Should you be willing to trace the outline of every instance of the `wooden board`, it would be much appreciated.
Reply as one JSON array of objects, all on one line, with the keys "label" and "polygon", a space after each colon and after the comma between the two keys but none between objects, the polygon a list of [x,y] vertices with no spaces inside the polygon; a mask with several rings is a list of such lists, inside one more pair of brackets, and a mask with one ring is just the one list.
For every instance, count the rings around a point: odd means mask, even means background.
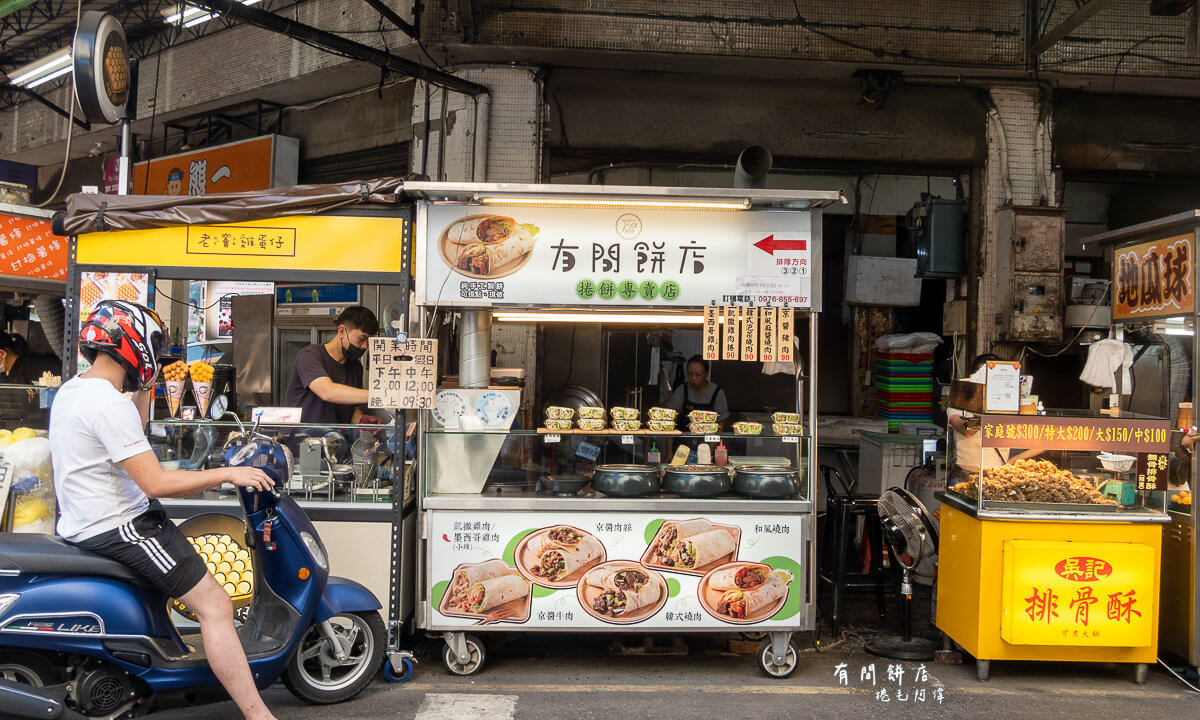
[{"label": "wooden board", "polygon": [[653,431],[649,430],[623,431],[608,429],[594,431],[574,429],[568,430],[553,430],[545,428],[537,428],[538,434],[549,434],[572,435],[578,434],[585,435],[681,435],[682,431],[678,430],[670,431]]}]

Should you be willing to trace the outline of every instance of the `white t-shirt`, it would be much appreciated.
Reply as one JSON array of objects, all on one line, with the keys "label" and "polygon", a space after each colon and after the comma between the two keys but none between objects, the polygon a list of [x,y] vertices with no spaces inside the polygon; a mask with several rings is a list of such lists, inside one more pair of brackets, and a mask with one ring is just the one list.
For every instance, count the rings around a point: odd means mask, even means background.
[{"label": "white t-shirt", "polygon": [[58,534],[71,541],[80,541],[114,529],[145,511],[149,504],[148,498],[118,463],[151,449],[143,430],[141,418],[133,402],[105,379],[76,377],[61,386],[54,399],[50,413],[49,438],[58,507],[61,513],[57,528]]},{"label": "white t-shirt", "polygon": [[[982,443],[983,435],[979,430],[969,436],[950,428],[953,435],[955,463],[968,471],[977,471],[981,466],[985,468],[992,468],[1004,466],[1007,462],[1011,450],[998,448],[983,448]],[[947,407],[947,414],[948,419],[958,416],[968,419],[975,417],[973,413],[953,407]]]}]

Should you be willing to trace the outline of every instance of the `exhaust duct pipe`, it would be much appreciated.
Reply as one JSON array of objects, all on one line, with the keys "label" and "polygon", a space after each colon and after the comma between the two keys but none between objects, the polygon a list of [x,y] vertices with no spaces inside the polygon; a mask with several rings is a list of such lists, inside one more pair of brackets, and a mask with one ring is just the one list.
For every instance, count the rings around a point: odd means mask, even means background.
[{"label": "exhaust duct pipe", "polygon": [[491,310],[465,310],[461,312],[458,328],[459,368],[459,386],[463,388],[487,388],[490,382],[491,327],[492,323]]},{"label": "exhaust duct pipe", "polygon": [[773,161],[772,154],[766,148],[756,145],[752,145],[741,152],[737,160],[734,175],[734,188],[753,188],[762,189],[766,187],[766,178],[771,169]]}]

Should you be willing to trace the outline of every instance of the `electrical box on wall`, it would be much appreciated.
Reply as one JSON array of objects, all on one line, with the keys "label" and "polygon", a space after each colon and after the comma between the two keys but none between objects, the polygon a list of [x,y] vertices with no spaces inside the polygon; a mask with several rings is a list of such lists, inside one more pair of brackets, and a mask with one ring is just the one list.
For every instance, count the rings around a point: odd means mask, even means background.
[{"label": "electrical box on wall", "polygon": [[956,334],[965,335],[967,331],[967,301],[964,299],[959,299],[950,301],[944,303],[943,328],[942,334],[945,336]]},{"label": "electrical box on wall", "polygon": [[956,278],[966,276],[966,265],[964,248],[966,231],[965,201],[955,199],[943,199],[922,193],[922,200],[907,213],[906,222],[915,239],[918,278]]},{"label": "electrical box on wall", "polygon": [[998,210],[995,216],[997,247],[996,278],[1009,278],[1008,282],[1001,281],[997,301],[996,315],[1001,328],[1001,340],[1015,342],[1059,342],[1063,339],[1064,283],[1063,269],[1065,240],[1065,209],[1036,206],[1023,207],[1009,206]]},{"label": "electrical box on wall", "polygon": [[847,257],[845,303],[852,305],[899,307],[910,307],[920,305],[921,279],[915,277],[916,261],[910,258],[880,257],[854,255]]}]

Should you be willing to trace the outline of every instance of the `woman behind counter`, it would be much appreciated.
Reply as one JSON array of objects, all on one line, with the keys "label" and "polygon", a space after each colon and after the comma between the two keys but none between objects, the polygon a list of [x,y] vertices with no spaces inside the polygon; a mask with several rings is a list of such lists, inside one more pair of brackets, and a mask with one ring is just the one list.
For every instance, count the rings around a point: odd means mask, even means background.
[{"label": "woman behind counter", "polygon": [[719,423],[725,423],[729,417],[727,398],[723,389],[708,380],[710,365],[697,353],[689,359],[686,365],[687,382],[675,390],[669,402],[669,406],[679,412],[686,419],[687,413],[696,410],[716,411]]}]

